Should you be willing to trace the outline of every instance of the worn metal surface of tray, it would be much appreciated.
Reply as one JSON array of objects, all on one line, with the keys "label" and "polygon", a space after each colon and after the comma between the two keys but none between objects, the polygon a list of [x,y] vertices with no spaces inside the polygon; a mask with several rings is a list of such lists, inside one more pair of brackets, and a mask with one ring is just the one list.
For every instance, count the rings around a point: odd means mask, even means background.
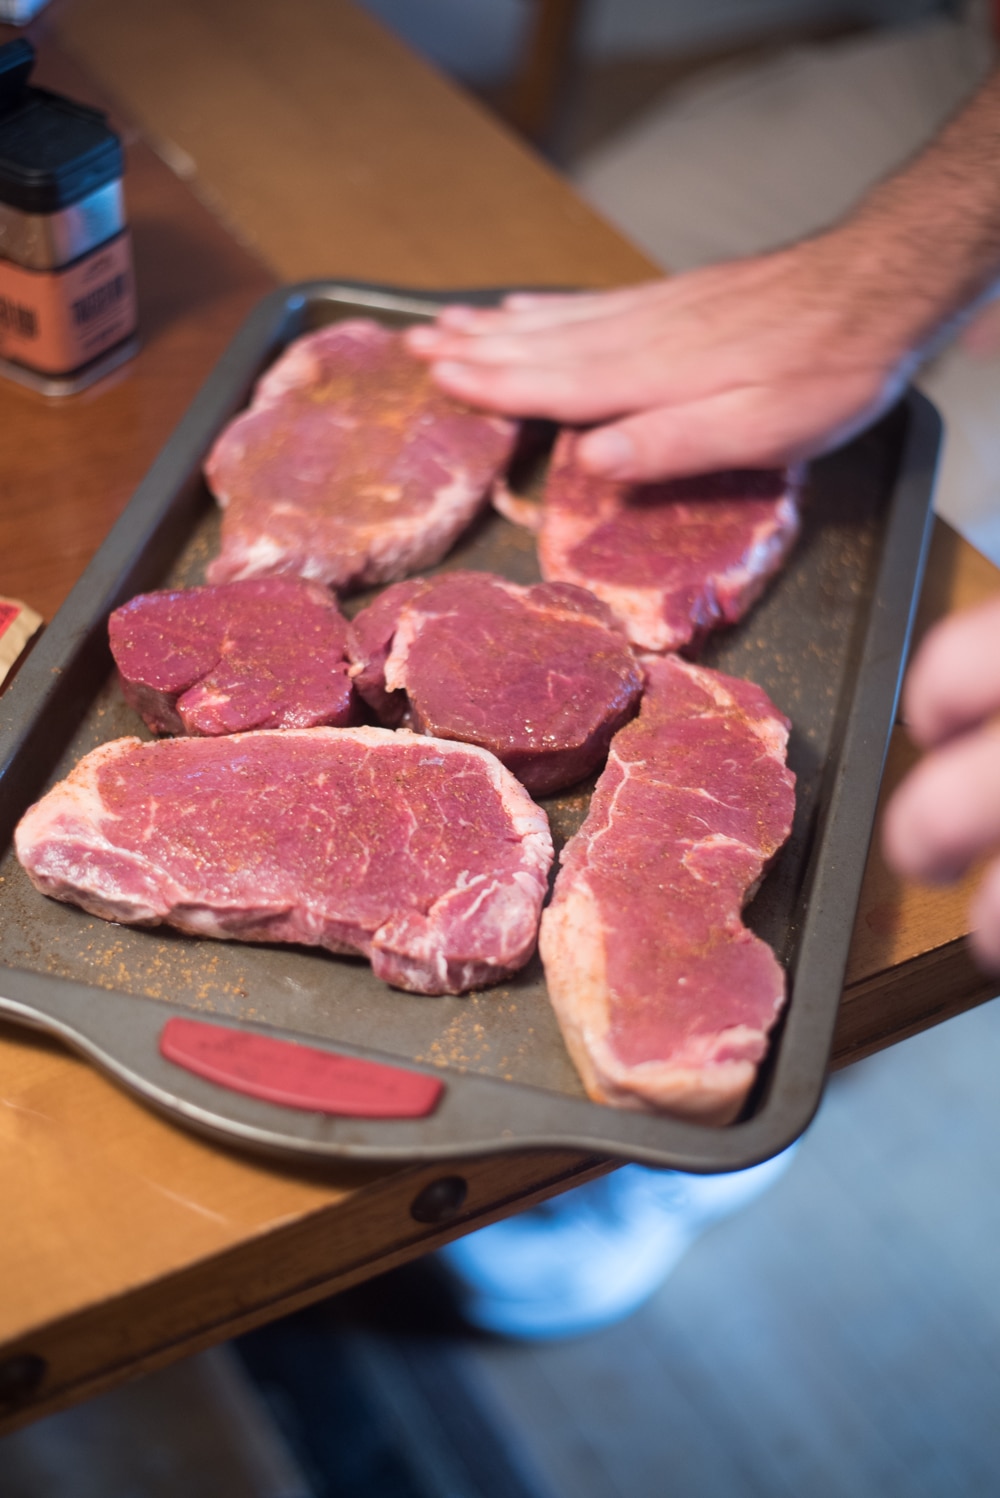
[{"label": "worn metal surface of tray", "polygon": [[[107,923],[35,893],[13,857],[10,834],[23,809],[92,747],[114,736],[147,732],[121,698],[106,643],[107,614],[135,593],[152,587],[196,583],[217,546],[218,517],[200,476],[200,464],[219,429],[246,401],[254,379],[293,337],[337,318],[364,313],[394,325],[430,316],[445,296],[339,283],[307,283],[271,294],[254,312],[202,389],[100,551],[14,680],[0,713],[0,1012],[62,1037],[142,1097],[206,1131],[265,1148],[322,1156],[401,1160],[457,1157],[525,1146],[560,1145],[694,1171],[741,1169],[778,1151],[804,1130],[820,1100],[880,780],[926,547],[940,423],[931,405],[913,392],[879,426],[811,469],[802,533],[787,567],[743,623],[710,639],[701,660],[761,684],[793,722],[789,760],[799,780],[794,831],[746,915],[751,926],[774,947],[789,975],[790,1001],[743,1117],[723,1130],[600,1105],[586,1099],[551,1012],[538,957],[504,986],[461,997],[426,998],[389,990],[364,962],[301,948],[224,943]],[[312,1052],[378,1059],[437,1076],[445,1087],[436,1109],[423,1118],[358,1118],[260,1100],[194,1075],[161,1055],[163,1025],[177,1015],[307,1043]],[[458,544],[443,566],[489,569],[523,582],[538,580],[534,538],[489,513]],[[583,819],[589,786],[544,801],[558,847]],[[494,293],[462,294],[486,303]]]}]

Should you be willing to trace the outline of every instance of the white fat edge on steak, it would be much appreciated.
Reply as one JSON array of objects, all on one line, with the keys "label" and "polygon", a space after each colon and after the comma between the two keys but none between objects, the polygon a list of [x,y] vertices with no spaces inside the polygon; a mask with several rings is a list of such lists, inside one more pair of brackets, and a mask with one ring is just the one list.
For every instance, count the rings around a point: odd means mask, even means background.
[{"label": "white fat edge on steak", "polygon": [[[736,1116],[756,1073],[756,1062],[730,1059],[715,1062],[707,1045],[702,1054],[632,1064],[621,1062],[607,1042],[611,1018],[600,907],[583,875],[577,875],[572,894],[549,906],[542,915],[539,944],[550,997],[569,1053],[591,1099],[631,1110],[671,1112],[713,1126],[725,1125]],[[743,1043],[759,1041],[761,1036],[742,1027],[733,1027],[710,1037],[714,1049],[730,1049]]]},{"label": "white fat edge on steak", "polygon": [[611,610],[631,643],[639,649],[665,653],[686,643],[690,635],[690,629],[674,629],[663,616],[664,590],[660,588],[642,588],[611,584],[588,578],[585,574],[565,565],[559,568],[559,577],[547,576],[548,581],[562,580],[587,588]]},{"label": "white fat edge on steak", "polygon": [[663,616],[664,591],[661,587],[642,588],[635,586],[609,583],[593,578],[574,566],[569,560],[570,553],[590,536],[598,524],[603,524],[617,512],[612,506],[604,505],[599,519],[590,516],[582,517],[569,510],[556,506],[544,507],[544,517],[540,525],[539,565],[543,577],[546,582],[567,582],[586,589],[605,604],[619,622],[631,642],[640,649],[666,652],[686,642],[687,632],[671,628]]},{"label": "white fat edge on steak", "polygon": [[332,343],[347,339],[360,344],[376,345],[390,342],[393,334],[372,319],[355,318],[337,322],[295,339],[260,378],[255,386],[249,409],[259,409],[275,404],[296,389],[313,384],[322,376],[322,362],[316,351],[317,343]]},{"label": "white fat edge on steak", "polygon": [[537,534],[542,529],[543,517],[543,507],[540,502],[517,494],[511,489],[505,477],[501,476],[494,481],[490,491],[490,502],[497,513],[514,525]]},{"label": "white fat edge on steak", "polygon": [[[261,531],[249,542],[237,534],[228,538],[220,556],[211,564],[209,575],[213,583],[286,573],[321,583],[335,590],[391,583],[440,561],[460,532],[470,523],[486,500],[478,485],[474,484],[463,466],[434,492],[429,506],[417,514],[401,514],[388,526],[384,520],[366,526],[362,520],[345,522],[345,530],[351,533],[350,551],[334,555],[324,550],[296,556],[294,550]],[[285,506],[294,512],[299,506]]]},{"label": "white fat edge on steak", "polygon": [[[660,586],[642,587],[611,583],[591,577],[568,562],[567,553],[573,547],[553,548],[542,559],[543,575],[547,581],[566,581],[587,589],[606,604],[620,622],[631,642],[641,650],[665,653],[686,644],[691,634],[690,627],[674,628],[664,616],[664,605],[670,590]],[[797,510],[792,500],[782,501],[782,513],[787,504],[787,515],[779,529],[772,521],[763,522],[756,528],[747,551],[740,561],[706,579],[706,593],[714,599],[716,614],[721,622],[726,612],[717,600],[720,594],[738,599],[740,613],[744,612],[761,596],[797,535],[798,523]]]},{"label": "white fat edge on steak", "polygon": [[776,504],[774,519],[761,521],[754,529],[743,558],[728,569],[713,576],[712,582],[716,592],[737,597],[741,611],[747,609],[761,594],[789,551],[798,534],[800,521],[798,506],[794,498],[787,494]]},{"label": "white fat edge on steak", "polygon": [[479,485],[473,483],[467,468],[461,465],[451,469],[448,481],[435,489],[427,507],[417,514],[405,514],[394,519],[391,527],[382,522],[367,528],[358,525],[356,549],[366,553],[368,560],[357,580],[363,585],[393,582],[439,561],[460,533],[472,520],[486,501],[486,496]]},{"label": "white fat edge on steak", "polygon": [[[789,721],[775,708],[774,713],[758,719],[742,714],[747,727],[761,741],[767,754],[785,768],[787,746],[790,729]],[[678,663],[712,698],[716,705],[724,710],[735,700],[719,678],[719,673],[691,662],[678,659]],[[652,655],[647,663],[652,664],[660,658]],[[646,664],[641,654],[639,658],[640,665]],[[709,717],[713,716],[709,711],[701,716]]]},{"label": "white fat edge on steak", "polygon": [[83,884],[83,871],[76,871],[76,883],[69,883],[75,874],[72,866],[36,874],[31,867],[34,853],[52,843],[59,844],[74,840],[98,853],[106,853],[131,864],[141,876],[147,876],[151,864],[139,854],[123,852],[103,831],[104,822],[115,819],[106,809],[98,791],[98,776],[105,763],[117,760],[126,749],[143,747],[147,741],[129,737],[108,742],[89,752],[72,770],[24,813],[15,830],[14,840],[16,855],[37,888],[50,897],[79,905],[89,913],[108,919],[140,924],[157,924],[176,901],[183,898],[183,889],[174,882],[175,900],[144,903],[137,898],[129,902],[101,887],[100,867],[87,871],[88,884]]}]

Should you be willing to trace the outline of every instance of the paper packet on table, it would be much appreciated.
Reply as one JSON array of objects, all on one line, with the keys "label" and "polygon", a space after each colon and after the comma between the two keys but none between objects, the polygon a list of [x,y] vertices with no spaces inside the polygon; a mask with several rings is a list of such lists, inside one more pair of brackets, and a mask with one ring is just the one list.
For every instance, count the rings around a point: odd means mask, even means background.
[{"label": "paper packet on table", "polygon": [[20,658],[26,646],[42,625],[42,617],[22,602],[0,596],[0,689]]}]

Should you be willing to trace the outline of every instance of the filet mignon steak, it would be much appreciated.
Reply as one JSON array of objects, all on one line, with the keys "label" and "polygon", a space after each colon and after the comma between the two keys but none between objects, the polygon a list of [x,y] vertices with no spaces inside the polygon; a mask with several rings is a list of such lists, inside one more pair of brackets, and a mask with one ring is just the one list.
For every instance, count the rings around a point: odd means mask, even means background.
[{"label": "filet mignon steak", "polygon": [[589,475],[572,463],[573,435],[564,431],[557,440],[546,484],[539,539],[539,563],[545,579],[572,582],[589,589],[607,604],[638,648],[661,651],[678,649],[718,625],[737,621],[748,610],[787,555],[798,531],[798,475],[786,470],[747,470],[717,473],[647,485],[626,484]]},{"label": "filet mignon steak", "polygon": [[770,948],[743,925],[740,911],[766,865],[789,834],[794,806],[794,778],[783,762],[789,725],[759,687],[670,657],[646,659],[647,685],[639,716],[616,735],[584,825],[564,848],[552,903],[543,915],[540,946],[551,998],[569,1049],[592,1098],[621,1106],[666,1111],[711,1123],[730,1122],[746,1097],[785,995],[784,974]]},{"label": "filet mignon steak", "polygon": [[321,586],[293,578],[272,577],[175,591],[159,591],[137,596],[110,615],[109,642],[127,700],[154,732],[211,736],[250,730],[340,726],[356,721],[357,698],[348,676],[347,624],[330,593]]},{"label": "filet mignon steak", "polygon": [[319,581],[341,590],[396,579],[439,560],[477,512],[512,451],[516,424],[463,407],[435,387],[425,367],[406,352],[400,335],[366,319],[339,322],[294,341],[258,383],[250,407],[226,428],[209,454],[204,474],[223,511],[221,553],[207,569],[209,582],[286,572]]},{"label": "filet mignon steak", "polygon": [[199,936],[318,945],[337,953],[360,952],[369,958],[376,974],[390,984],[419,993],[455,993],[497,982],[521,966],[533,952],[552,848],[547,819],[509,772],[484,750],[376,727],[265,732],[226,737],[112,741],[94,750],[23,816],[15,834],[17,855],[38,890],[110,920],[151,925],[165,923]]},{"label": "filet mignon steak", "polygon": [[591,594],[572,585],[548,583],[526,588],[489,573],[455,572],[394,585],[354,619],[353,642],[358,662],[354,683],[385,722],[407,721],[418,732],[480,745],[492,751],[533,793],[550,793],[579,780],[602,763],[614,732],[635,712],[642,686],[642,671],[606,607]]}]

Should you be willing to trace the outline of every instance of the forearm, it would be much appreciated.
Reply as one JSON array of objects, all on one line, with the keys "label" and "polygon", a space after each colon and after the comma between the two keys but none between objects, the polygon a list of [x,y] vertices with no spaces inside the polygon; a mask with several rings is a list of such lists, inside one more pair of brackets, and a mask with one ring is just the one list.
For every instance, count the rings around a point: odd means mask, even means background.
[{"label": "forearm", "polygon": [[990,291],[1000,275],[1000,68],[938,135],[909,163],[872,189],[846,219],[821,238],[840,261],[841,273],[855,289],[851,304],[860,331],[867,320],[870,332],[884,337],[898,356],[922,356],[941,331]]},{"label": "forearm", "polygon": [[636,482],[722,467],[774,465],[819,455],[870,423],[891,405],[938,335],[988,291],[1000,269],[1000,81],[998,72],[920,155],[867,194],[850,216],[817,236],[761,256],[720,264],[621,292],[557,298],[512,298],[501,310],[446,309],[436,327],[416,329],[409,337],[412,350],[432,362],[438,382],[455,396],[500,411],[598,427],[577,444],[576,460],[594,472]]}]

